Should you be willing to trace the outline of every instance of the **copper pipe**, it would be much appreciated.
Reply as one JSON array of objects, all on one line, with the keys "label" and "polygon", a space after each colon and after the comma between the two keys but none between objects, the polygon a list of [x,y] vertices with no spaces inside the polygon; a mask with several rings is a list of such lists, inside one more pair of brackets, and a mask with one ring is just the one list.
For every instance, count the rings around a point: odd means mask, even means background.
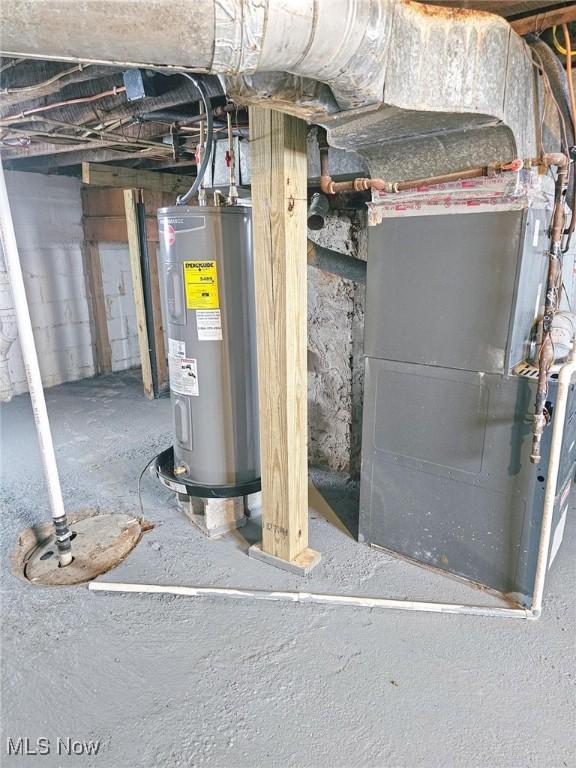
[{"label": "copper pipe", "polygon": [[123,86],[118,86],[110,90],[99,93],[92,96],[73,99],[62,101],[23,111],[21,113],[3,118],[4,123],[19,121],[30,115],[46,111],[57,108],[64,107],[74,104],[93,102],[109,96],[113,96],[125,92],[126,88]]},{"label": "copper pipe", "polygon": [[326,194],[334,194],[346,191],[364,191],[370,189],[393,194],[402,191],[416,189],[423,186],[446,183],[465,179],[490,176],[494,176],[498,170],[502,170],[503,166],[495,165],[471,168],[446,174],[412,180],[389,181],[379,178],[372,178],[358,177],[352,180],[341,182],[334,182],[328,174],[320,176],[320,188]]},{"label": "copper pipe", "polygon": [[543,164],[547,166],[553,165],[560,169],[564,169],[568,167],[569,161],[568,155],[559,152],[554,153],[547,153],[543,155],[542,160]]},{"label": "copper pipe", "polygon": [[536,464],[541,460],[541,440],[543,432],[549,420],[549,414],[546,415],[546,399],[548,392],[548,372],[554,361],[554,349],[551,337],[552,322],[558,307],[558,282],[561,278],[561,242],[564,224],[563,195],[568,170],[569,158],[561,153],[551,153],[543,156],[543,160],[546,165],[555,165],[557,169],[554,204],[550,232],[549,262],[546,289],[544,314],[542,322],[542,340],[538,362],[538,379],[533,419],[532,444],[530,462]]},{"label": "copper pipe", "polygon": [[[464,179],[493,176],[499,171],[508,170],[518,170],[522,164],[520,160],[479,167],[475,167],[445,174],[429,177],[410,180],[389,181],[379,178],[358,177],[348,181],[334,182],[331,177],[329,167],[329,148],[326,137],[326,133],[323,129],[318,135],[321,172],[320,179],[320,189],[326,194],[333,195],[340,192],[351,191],[359,192],[370,189],[393,194],[402,191],[414,189],[428,185],[448,183]],[[551,164],[557,164],[551,160]]]}]

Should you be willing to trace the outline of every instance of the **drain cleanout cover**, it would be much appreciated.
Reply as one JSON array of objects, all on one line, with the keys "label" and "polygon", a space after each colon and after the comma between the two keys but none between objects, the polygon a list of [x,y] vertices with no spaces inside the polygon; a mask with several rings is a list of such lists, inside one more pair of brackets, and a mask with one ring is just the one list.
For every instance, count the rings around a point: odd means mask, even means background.
[{"label": "drain cleanout cover", "polygon": [[140,520],[132,515],[119,513],[93,514],[76,518],[70,515],[70,527],[72,531],[72,563],[64,568],[60,567],[52,523],[47,523],[35,529],[27,529],[19,535],[18,544],[12,559],[13,572],[19,577],[35,584],[49,586],[64,586],[87,582],[108,571],[121,562],[137,544],[144,529]]}]

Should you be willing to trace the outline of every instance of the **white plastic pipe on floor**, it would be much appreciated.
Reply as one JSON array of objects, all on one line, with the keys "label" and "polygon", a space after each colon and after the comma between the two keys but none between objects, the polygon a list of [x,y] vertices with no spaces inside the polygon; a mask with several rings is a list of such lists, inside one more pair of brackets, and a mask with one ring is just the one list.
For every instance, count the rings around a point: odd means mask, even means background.
[{"label": "white plastic pipe on floor", "polygon": [[482,606],[421,601],[414,601],[376,597],[366,597],[305,592],[255,590],[232,588],[181,586],[169,586],[95,581],[89,584],[89,589],[93,591],[137,593],[170,594],[191,597],[219,597],[241,599],[323,604],[374,609],[381,608],[411,611],[460,614],[467,614],[505,618],[531,618],[530,609]]},{"label": "white plastic pipe on floor", "polygon": [[69,541],[70,533],[68,529],[58,472],[46,407],[36,349],[11,212],[2,163],[0,159],[0,233],[6,267],[13,296],[20,342],[31,399],[52,516],[55,523],[60,563],[63,567],[73,562]]},{"label": "white plastic pipe on floor", "polygon": [[576,349],[573,342],[570,358],[561,368],[558,376],[557,393],[554,409],[552,432],[543,510],[541,533],[531,608],[534,618],[538,618],[541,612],[543,595],[546,573],[548,568],[549,550],[555,501],[560,464],[566,414],[567,401],[572,379],[576,371]]}]

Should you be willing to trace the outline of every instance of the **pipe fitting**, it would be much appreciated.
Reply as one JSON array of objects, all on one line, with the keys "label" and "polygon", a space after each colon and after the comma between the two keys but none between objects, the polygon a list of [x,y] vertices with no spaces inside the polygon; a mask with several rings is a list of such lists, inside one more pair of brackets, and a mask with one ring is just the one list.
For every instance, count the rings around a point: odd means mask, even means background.
[{"label": "pipe fitting", "polygon": [[570,161],[567,155],[557,152],[559,153],[548,153],[544,154],[543,158],[543,163],[547,166],[553,165],[557,167],[559,171],[567,169],[567,167]]},{"label": "pipe fitting", "polygon": [[321,191],[325,194],[333,195],[336,194],[335,184],[329,175],[322,175],[320,178],[320,187]]}]

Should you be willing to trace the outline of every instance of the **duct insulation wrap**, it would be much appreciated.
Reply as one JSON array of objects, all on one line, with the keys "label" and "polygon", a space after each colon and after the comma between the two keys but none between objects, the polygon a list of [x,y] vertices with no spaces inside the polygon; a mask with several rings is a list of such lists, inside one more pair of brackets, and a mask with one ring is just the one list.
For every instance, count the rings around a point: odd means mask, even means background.
[{"label": "duct insulation wrap", "polygon": [[260,478],[259,439],[252,237],[250,208],[242,206],[222,207],[198,207],[176,206],[158,210],[162,261],[161,276],[168,341],[170,385],[174,428],[174,466],[176,475],[189,482],[212,487],[244,484]]}]

